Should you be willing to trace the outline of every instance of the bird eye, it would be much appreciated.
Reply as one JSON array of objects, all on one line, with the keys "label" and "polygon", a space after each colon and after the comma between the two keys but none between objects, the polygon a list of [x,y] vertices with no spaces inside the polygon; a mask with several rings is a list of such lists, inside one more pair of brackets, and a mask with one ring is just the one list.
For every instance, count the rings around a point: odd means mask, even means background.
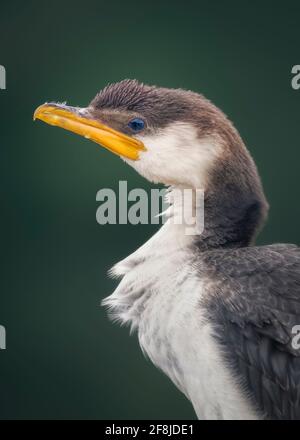
[{"label": "bird eye", "polygon": [[128,125],[134,132],[138,132],[144,129],[145,125],[145,121],[139,118],[133,118],[128,124]]}]

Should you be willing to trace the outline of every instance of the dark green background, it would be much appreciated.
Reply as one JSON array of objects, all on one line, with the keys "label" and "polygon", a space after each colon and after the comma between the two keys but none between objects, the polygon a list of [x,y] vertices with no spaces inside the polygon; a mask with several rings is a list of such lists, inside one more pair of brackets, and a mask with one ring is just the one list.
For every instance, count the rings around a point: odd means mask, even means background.
[{"label": "dark green background", "polygon": [[119,159],[96,145],[74,135],[31,120],[35,107],[48,100],[65,100],[74,105],[86,105],[96,92],[107,83],[130,77],[154,84],[192,89],[203,93],[224,110],[235,123],[257,162],[271,206],[269,221],[258,242],[300,242],[298,190],[300,147],[300,92],[291,88],[291,67],[300,63],[299,36],[299,2],[279,2],[137,1],[53,1],[49,2],[33,1],[2,1],[0,9],[0,63],[7,69],[7,90],[0,93],[1,149],[1,270],[0,323],[7,328],[7,351],[0,351],[0,417],[30,419],[51,418],[60,419],[195,418],[192,407],[165,376],[144,359],[135,336],[130,338],[127,331],[108,321],[105,310],[99,306],[100,300],[114,290],[115,282],[107,279],[106,272],[113,264],[133,251],[154,232],[155,226],[99,226],[96,222],[96,192],[103,187],[117,188],[119,180],[128,180],[130,187],[151,187]]}]

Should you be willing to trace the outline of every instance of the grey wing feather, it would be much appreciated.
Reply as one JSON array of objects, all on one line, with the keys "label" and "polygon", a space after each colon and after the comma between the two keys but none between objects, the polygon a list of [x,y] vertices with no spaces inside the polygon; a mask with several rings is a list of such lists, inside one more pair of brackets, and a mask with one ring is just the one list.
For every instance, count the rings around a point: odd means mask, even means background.
[{"label": "grey wing feather", "polygon": [[294,245],[273,245],[258,247],[248,247],[227,251],[213,251],[207,252],[204,260],[211,274],[217,282],[216,294],[210,298],[207,308],[210,317],[215,324],[216,330],[215,334],[221,347],[228,365],[257,407],[265,417],[273,419],[300,419],[300,349],[292,343],[294,335],[293,327],[300,324],[300,248]]}]

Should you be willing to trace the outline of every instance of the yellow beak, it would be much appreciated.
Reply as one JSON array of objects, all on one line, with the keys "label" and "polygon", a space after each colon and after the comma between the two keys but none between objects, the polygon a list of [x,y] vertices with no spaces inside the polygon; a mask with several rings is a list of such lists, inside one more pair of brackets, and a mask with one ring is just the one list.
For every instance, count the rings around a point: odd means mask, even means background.
[{"label": "yellow beak", "polygon": [[91,119],[81,116],[78,109],[57,104],[45,104],[38,107],[34,114],[34,120],[39,119],[51,125],[57,126],[78,134],[99,144],[116,154],[132,160],[138,160],[140,152],[146,149],[141,141],[126,135],[103,124],[93,119]]}]

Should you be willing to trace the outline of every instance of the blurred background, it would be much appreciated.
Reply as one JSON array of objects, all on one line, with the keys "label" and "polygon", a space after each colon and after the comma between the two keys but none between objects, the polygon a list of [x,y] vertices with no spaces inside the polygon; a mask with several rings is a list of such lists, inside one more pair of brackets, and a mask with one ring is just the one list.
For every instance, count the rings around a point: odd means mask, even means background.
[{"label": "blurred background", "polygon": [[299,220],[300,92],[291,88],[291,66],[300,64],[299,43],[299,2],[221,1],[101,1],[29,1],[2,2],[0,13],[0,64],[5,66],[7,74],[7,90],[0,90],[1,241],[2,261],[1,267],[0,322],[7,329],[7,350],[0,350],[0,419],[195,419],[192,406],[162,373],[143,357],[135,335],[129,337],[128,330],[111,323],[99,301],[114,290],[116,282],[107,278],[107,270],[116,262],[132,252],[153,234],[158,226],[101,226],[96,223],[96,192],[102,188],[118,188],[118,180],[128,180],[128,186],[150,189],[150,185],[115,156],[80,137],[32,120],[33,111],[40,104],[50,100],[68,101],[72,105],[85,106],[98,91],[109,82],[130,78],[157,85],[190,89],[203,93],[224,111],[236,125],[257,163],[271,207],[269,221],[259,238],[259,242],[300,242]]}]

